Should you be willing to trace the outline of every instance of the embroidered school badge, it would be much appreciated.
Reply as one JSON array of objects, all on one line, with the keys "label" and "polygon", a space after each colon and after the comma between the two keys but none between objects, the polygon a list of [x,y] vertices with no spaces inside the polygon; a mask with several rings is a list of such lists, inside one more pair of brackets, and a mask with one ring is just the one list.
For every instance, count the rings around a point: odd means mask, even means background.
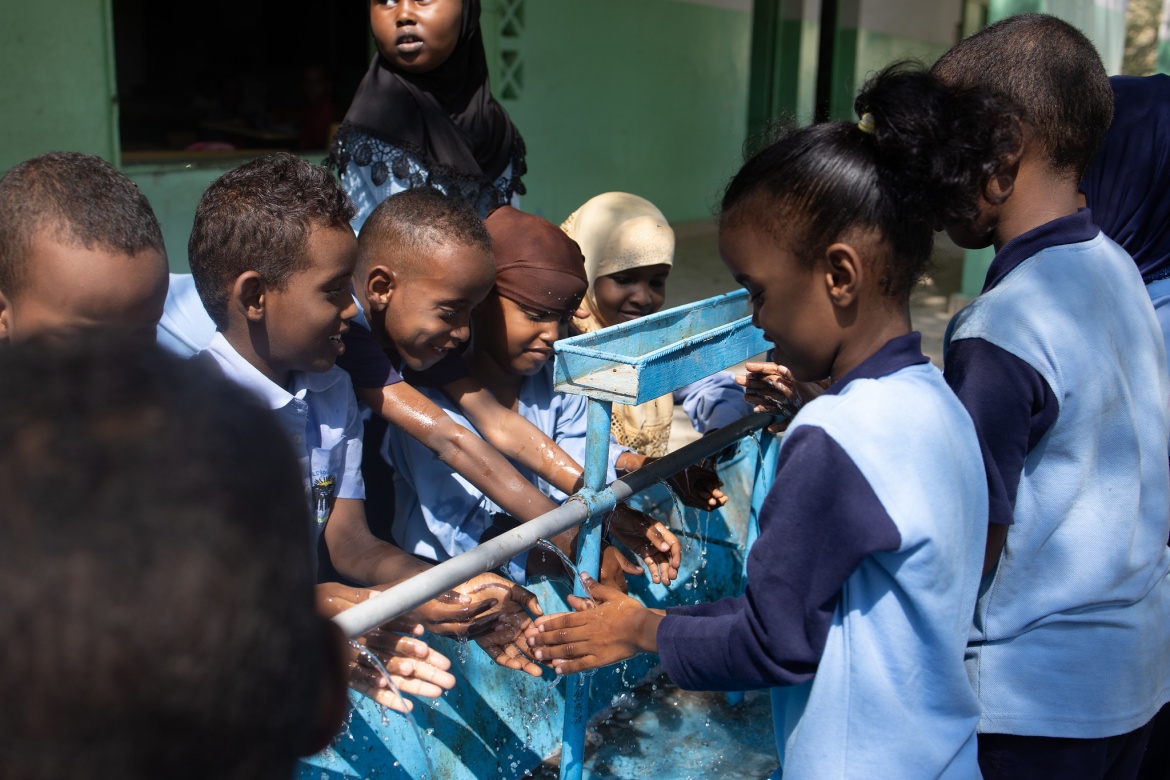
[{"label": "embroidered school badge", "polygon": [[328,519],[331,512],[336,484],[336,476],[330,472],[314,472],[311,477],[313,510],[318,525],[324,524]]}]

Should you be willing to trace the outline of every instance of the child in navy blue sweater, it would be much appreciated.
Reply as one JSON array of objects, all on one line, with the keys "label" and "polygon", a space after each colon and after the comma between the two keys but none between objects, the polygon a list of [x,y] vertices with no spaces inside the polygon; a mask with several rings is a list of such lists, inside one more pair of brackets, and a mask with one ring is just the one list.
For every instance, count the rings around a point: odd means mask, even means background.
[{"label": "child in navy blue sweater", "polygon": [[1089,209],[1077,209],[1078,183],[1110,125],[1114,97],[1093,43],[1068,23],[1047,15],[1025,15],[1009,18],[957,44],[934,65],[935,74],[958,88],[992,88],[1022,107],[1022,137],[981,187],[978,214],[946,228],[959,245],[972,248],[994,245],[997,251],[980,296],[951,322],[945,349],[946,378],[970,413],[986,449],[991,499],[985,574],[968,651],[968,670],[981,701],[979,762],[986,777],[1133,777],[1155,712],[1170,698],[1170,474],[1167,467],[1170,391],[1162,333],[1134,260],[1096,227]]},{"label": "child in navy blue sweater", "polygon": [[730,183],[721,206],[720,251],[726,265],[752,296],[756,322],[775,344],[777,357],[801,383],[828,380],[829,388],[795,415],[781,448],[775,480],[760,510],[760,535],[749,556],[747,592],[742,597],[663,611],[649,609],[609,588],[593,585],[594,605],[576,600],[579,612],[543,617],[527,633],[537,657],[564,674],[601,666],[641,652],[657,652],[673,681],[686,689],[735,690],[772,687],[778,747],[785,777],[977,777],[976,736],[979,708],[962,660],[978,588],[987,520],[987,488],[978,439],[967,413],[920,349],[920,335],[910,330],[909,294],[928,262],[935,223],[971,213],[977,185],[1012,129],[1010,104],[983,91],[952,92],[926,73],[895,67],[878,76],[856,101],[861,123],[837,122],[793,131],[749,161]]}]

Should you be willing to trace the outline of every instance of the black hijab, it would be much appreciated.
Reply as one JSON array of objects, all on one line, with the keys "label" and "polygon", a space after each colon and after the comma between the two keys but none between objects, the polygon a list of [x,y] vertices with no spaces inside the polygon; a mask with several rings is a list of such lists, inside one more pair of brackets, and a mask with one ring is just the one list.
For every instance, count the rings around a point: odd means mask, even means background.
[{"label": "black hijab", "polygon": [[403,180],[408,176],[408,165],[394,150],[404,150],[420,161],[430,178],[411,182],[411,187],[434,183],[477,206],[509,164],[513,165],[510,192],[499,194],[493,207],[505,202],[514,193],[525,193],[519,177],[525,172],[523,140],[505,111],[491,95],[486,57],[480,27],[481,0],[463,0],[462,25],[458,42],[450,57],[432,72],[412,74],[394,70],[380,54],[376,55],[354,98],[332,147],[330,160],[342,173],[348,162],[370,167],[374,184],[381,185],[390,173]]}]

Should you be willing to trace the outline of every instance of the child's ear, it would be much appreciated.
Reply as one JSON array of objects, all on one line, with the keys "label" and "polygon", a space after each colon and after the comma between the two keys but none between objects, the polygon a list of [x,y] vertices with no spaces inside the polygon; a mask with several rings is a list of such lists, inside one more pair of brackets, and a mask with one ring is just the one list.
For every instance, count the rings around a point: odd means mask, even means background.
[{"label": "child's ear", "polygon": [[386,308],[393,293],[400,283],[397,273],[385,266],[380,265],[370,269],[365,282],[365,291],[367,300],[372,310],[381,311]]},{"label": "child's ear", "polygon": [[842,308],[850,306],[857,298],[864,271],[860,257],[853,245],[842,243],[835,243],[826,248],[825,255],[824,279],[829,297],[835,306]]},{"label": "child's ear", "polygon": [[247,271],[237,278],[232,289],[229,305],[241,313],[249,322],[259,322],[264,320],[266,300],[266,287],[263,279],[256,271]]},{"label": "child's ear", "polygon": [[1014,182],[1017,177],[1021,161],[1025,151],[1025,130],[1017,125],[1017,140],[1014,148],[1001,158],[994,173],[985,181],[982,190],[982,197],[989,204],[993,206],[1001,205],[1010,198],[1014,190]]},{"label": "child's ear", "polygon": [[6,342],[10,340],[10,334],[11,306],[7,297],[0,291],[0,342]]},{"label": "child's ear", "polygon": [[314,754],[325,748],[340,731],[348,711],[347,680],[347,666],[345,650],[346,641],[341,629],[331,620],[320,618],[321,624],[320,638],[322,643],[322,666],[318,671],[318,690],[315,710],[312,714],[313,720],[307,734],[307,742],[303,745],[298,745],[298,752],[301,756]]}]

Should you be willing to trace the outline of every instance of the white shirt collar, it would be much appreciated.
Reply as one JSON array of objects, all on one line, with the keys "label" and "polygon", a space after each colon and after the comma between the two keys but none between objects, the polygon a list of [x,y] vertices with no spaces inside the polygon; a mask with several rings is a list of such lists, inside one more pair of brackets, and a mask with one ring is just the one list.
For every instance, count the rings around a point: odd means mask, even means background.
[{"label": "white shirt collar", "polygon": [[211,354],[229,379],[250,389],[260,397],[270,409],[277,410],[284,408],[295,399],[303,400],[308,392],[324,392],[343,378],[344,372],[336,366],[325,372],[292,372],[288,390],[273,382],[258,369],[239,354],[220,331],[216,331],[205,351]]}]

